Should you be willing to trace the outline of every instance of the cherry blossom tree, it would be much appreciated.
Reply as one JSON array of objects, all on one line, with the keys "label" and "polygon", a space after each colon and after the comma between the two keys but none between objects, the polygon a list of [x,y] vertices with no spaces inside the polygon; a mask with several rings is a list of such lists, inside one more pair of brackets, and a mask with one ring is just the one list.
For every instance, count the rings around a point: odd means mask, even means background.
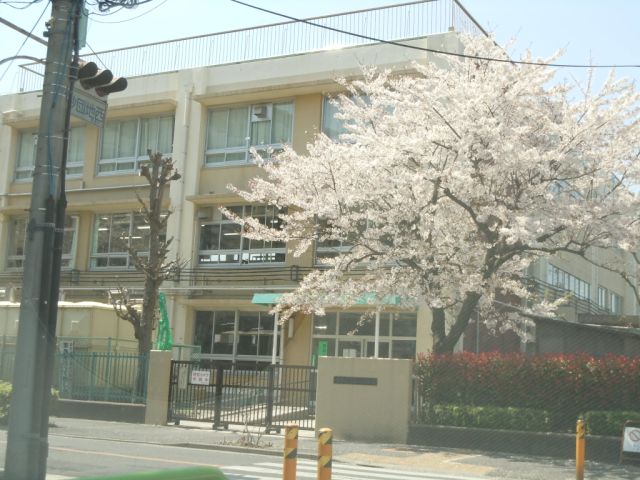
[{"label": "cherry blossom tree", "polygon": [[[265,174],[251,181],[246,191],[230,187],[248,201],[288,207],[282,228],[274,231],[254,220],[236,218],[252,237],[291,242],[294,256],[319,246],[340,245],[334,256],[322,260],[322,266],[305,277],[296,290],[284,295],[276,308],[284,321],[296,312],[322,314],[326,306],[351,305],[365,297],[372,308],[380,308],[390,295],[398,296],[405,306],[427,305],[432,310],[433,351],[451,352],[475,311],[493,328],[510,328],[523,332],[527,314],[551,315],[556,305],[535,297],[524,283],[527,267],[538,258],[565,252],[590,259],[592,249],[613,249],[625,262],[602,265],[626,275],[627,282],[635,288],[635,270],[630,273],[625,261],[638,251],[640,202],[632,187],[639,184],[639,97],[632,83],[610,75],[600,90],[554,82],[554,68],[474,58],[445,57],[440,64],[414,64],[412,74],[366,70],[360,80],[342,83],[346,93],[335,100],[345,130],[337,142],[320,133],[304,154],[287,148],[273,161],[258,159]],[[488,38],[465,39],[465,55],[505,59],[505,52]],[[499,299],[520,298],[518,310],[498,308]],[[528,53],[521,60],[533,61]]]}]

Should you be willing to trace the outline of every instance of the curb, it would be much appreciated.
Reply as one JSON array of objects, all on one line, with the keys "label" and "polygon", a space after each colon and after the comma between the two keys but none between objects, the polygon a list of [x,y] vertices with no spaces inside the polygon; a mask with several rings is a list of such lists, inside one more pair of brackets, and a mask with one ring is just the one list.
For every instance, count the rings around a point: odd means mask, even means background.
[{"label": "curb", "polygon": [[[274,450],[270,450],[258,448],[237,446],[233,445],[215,444],[180,443],[178,444],[171,444],[168,446],[210,450],[219,450],[238,453],[246,453],[260,455],[265,455],[283,457],[283,452]],[[317,456],[314,454],[306,453],[302,453],[298,450],[297,457],[312,460],[317,460]]]},{"label": "curb", "polygon": [[[218,450],[239,453],[246,453],[258,455],[278,456],[281,457],[284,452],[265,448],[245,447],[235,445],[219,444],[183,443],[167,443],[106,437],[99,437],[79,435],[52,433],[52,436],[92,440],[99,440],[123,443],[152,445],[159,446],[178,447],[205,450]],[[317,455],[310,453],[306,453],[298,451],[298,458],[317,460]]]}]

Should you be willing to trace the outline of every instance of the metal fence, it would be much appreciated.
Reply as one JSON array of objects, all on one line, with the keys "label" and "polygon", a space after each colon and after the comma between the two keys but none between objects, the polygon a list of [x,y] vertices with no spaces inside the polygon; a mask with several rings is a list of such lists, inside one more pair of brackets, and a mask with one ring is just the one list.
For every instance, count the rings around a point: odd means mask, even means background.
[{"label": "metal fence", "polygon": [[[303,21],[291,21],[186,38],[105,51],[83,56],[85,60],[103,64],[120,75],[130,77],[207,66],[218,65],[299,54],[308,52],[371,44],[381,41],[393,41],[424,37],[453,30],[474,35],[486,35],[485,31],[457,0],[422,0],[390,6],[363,10],[334,15],[308,18]],[[41,89],[44,66],[36,63],[21,65],[20,92]]]},{"label": "metal fence", "polygon": [[64,352],[57,355],[55,364],[53,388],[58,390],[60,398],[68,399],[131,403],[145,403],[146,395],[148,364],[147,356],[98,352]]},{"label": "metal fence", "polygon": [[313,429],[315,425],[316,368],[307,366],[269,365],[265,366],[253,365],[233,365],[228,362],[196,362],[172,361],[168,421],[178,423],[182,420],[211,421],[214,428],[226,428],[231,424],[247,425],[264,427],[266,431],[278,431],[288,423],[295,422],[303,429]]}]

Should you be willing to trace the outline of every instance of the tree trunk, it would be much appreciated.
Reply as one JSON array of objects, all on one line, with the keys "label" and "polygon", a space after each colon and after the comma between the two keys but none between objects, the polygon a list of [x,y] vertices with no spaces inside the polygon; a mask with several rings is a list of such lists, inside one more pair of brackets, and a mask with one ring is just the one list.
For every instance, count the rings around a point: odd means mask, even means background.
[{"label": "tree trunk", "polygon": [[432,313],[433,353],[439,354],[452,353],[456,344],[466,329],[473,313],[481,296],[479,293],[473,292],[467,293],[454,322],[448,332],[446,332],[445,317],[444,308],[432,309]]}]

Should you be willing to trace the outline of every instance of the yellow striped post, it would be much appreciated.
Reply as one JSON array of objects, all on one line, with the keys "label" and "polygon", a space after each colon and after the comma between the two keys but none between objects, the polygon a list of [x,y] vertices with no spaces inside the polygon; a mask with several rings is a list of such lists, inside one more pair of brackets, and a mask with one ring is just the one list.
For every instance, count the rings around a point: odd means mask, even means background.
[{"label": "yellow striped post", "polygon": [[585,458],[585,423],[583,419],[578,419],[576,429],[576,480],[584,480]]},{"label": "yellow striped post", "polygon": [[319,430],[318,437],[318,455],[317,476],[317,480],[331,480],[332,462],[332,441],[333,433],[331,428],[323,428]]},{"label": "yellow striped post", "polygon": [[296,480],[297,455],[298,441],[298,435],[299,429],[298,425],[289,425],[285,427],[284,453],[283,466],[283,480]]}]

